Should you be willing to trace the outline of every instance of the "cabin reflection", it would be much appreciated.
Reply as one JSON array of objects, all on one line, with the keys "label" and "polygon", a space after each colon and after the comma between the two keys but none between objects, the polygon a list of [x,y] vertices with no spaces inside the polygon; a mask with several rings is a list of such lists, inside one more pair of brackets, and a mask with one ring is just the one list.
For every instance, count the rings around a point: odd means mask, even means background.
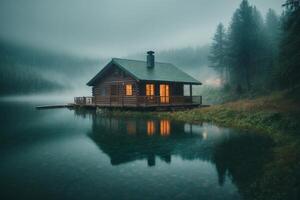
[{"label": "cabin reflection", "polygon": [[[96,114],[96,112],[87,112],[75,111],[75,114],[84,117],[90,116],[92,120],[92,131],[87,134],[97,145],[101,151],[108,155],[112,165],[118,165],[138,160],[146,160],[149,167],[150,166],[155,166],[157,159],[167,163],[172,163],[172,156],[179,156],[186,160],[192,160],[197,159],[205,161],[211,161],[214,147],[219,140],[215,138],[214,133],[212,133],[212,140],[209,140],[207,128],[200,124],[195,125],[187,123],[179,123],[173,122],[168,119],[148,118],[113,117]],[[203,141],[208,140],[207,143]]]},{"label": "cabin reflection", "polygon": [[127,132],[128,134],[132,135],[136,134],[136,132],[137,126],[136,128],[137,124],[136,126],[136,121],[128,121],[126,124]]},{"label": "cabin reflection", "polygon": [[150,136],[154,135],[155,131],[155,124],[153,120],[148,120],[147,123],[147,135]]},{"label": "cabin reflection", "polygon": [[160,133],[162,136],[166,136],[170,135],[170,120],[160,120]]},{"label": "cabin reflection", "polygon": [[149,167],[154,167],[157,163],[162,161],[171,164],[174,156],[179,157],[183,160],[199,160],[209,162],[215,166],[218,177],[219,185],[224,185],[225,181],[229,178],[236,184],[243,195],[248,199],[252,199],[251,193],[247,190],[254,182],[260,178],[263,168],[264,161],[272,156],[272,142],[270,138],[259,135],[243,133],[244,134],[236,133],[230,129],[219,128],[215,126],[207,124],[193,125],[185,123],[179,123],[173,122],[167,119],[119,118],[115,118],[101,115],[94,112],[88,112],[76,111],[74,115],[92,119],[92,129],[87,135],[92,139],[102,152],[108,156],[112,165],[119,165],[139,160],[144,160]]},{"label": "cabin reflection", "polygon": [[[194,159],[200,156],[192,155],[190,154],[201,153],[207,154],[204,152],[196,152],[191,148],[198,143],[200,144],[202,140],[202,133],[192,133],[193,128],[185,128],[190,125],[179,123],[173,123],[167,119],[154,119],[132,118],[122,118],[104,117],[93,115],[92,122],[92,131],[88,135],[98,146],[101,150],[109,156],[112,165],[117,165],[137,160],[146,160],[148,166],[155,166],[158,159],[167,163],[171,163],[172,159],[172,155],[178,155],[182,154],[181,157]],[[205,159],[205,155],[201,156]],[[203,125],[196,125],[200,127]]]}]

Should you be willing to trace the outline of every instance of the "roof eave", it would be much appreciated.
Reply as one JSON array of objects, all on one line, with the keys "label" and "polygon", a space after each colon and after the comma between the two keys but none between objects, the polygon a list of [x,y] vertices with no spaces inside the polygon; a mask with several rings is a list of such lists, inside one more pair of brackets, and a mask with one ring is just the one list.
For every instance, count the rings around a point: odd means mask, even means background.
[{"label": "roof eave", "polygon": [[101,72],[99,72],[85,85],[90,86],[95,86],[95,83],[98,79],[107,69],[107,68],[113,64],[114,64],[121,69],[127,73],[133,78],[138,81],[139,79],[140,81],[140,79],[126,69],[116,61],[113,58],[108,64],[103,67],[104,68],[99,71]]},{"label": "roof eave", "polygon": [[102,74],[107,70],[108,66],[112,64],[113,60],[112,60],[107,64],[93,77],[86,85],[89,86],[95,86],[94,82],[99,78],[101,74]]},{"label": "roof eave", "polygon": [[112,62],[117,66],[127,73],[133,78],[138,81],[140,80],[142,80],[137,77],[132,73],[125,68],[123,66],[113,59],[112,58]]},{"label": "roof eave", "polygon": [[147,79],[140,79],[140,81],[149,81],[164,82],[170,82],[181,83],[186,84],[199,85],[203,85],[201,82],[197,81],[193,82],[187,81],[177,81],[165,80],[161,80]]}]

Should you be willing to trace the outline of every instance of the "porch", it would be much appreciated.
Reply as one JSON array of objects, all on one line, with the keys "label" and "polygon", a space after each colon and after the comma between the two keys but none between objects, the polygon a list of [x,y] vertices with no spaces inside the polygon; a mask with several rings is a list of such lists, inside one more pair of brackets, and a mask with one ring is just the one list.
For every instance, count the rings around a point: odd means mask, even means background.
[{"label": "porch", "polygon": [[140,108],[147,107],[196,107],[202,105],[202,96],[98,96],[94,97],[75,97],[74,100],[75,105],[84,106],[104,107],[102,108],[110,107],[133,107],[137,108],[142,107]]}]

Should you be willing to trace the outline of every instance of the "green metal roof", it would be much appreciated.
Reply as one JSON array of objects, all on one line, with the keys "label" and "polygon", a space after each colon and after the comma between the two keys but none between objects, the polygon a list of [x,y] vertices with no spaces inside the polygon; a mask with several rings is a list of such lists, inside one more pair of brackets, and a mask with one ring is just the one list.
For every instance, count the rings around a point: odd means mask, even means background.
[{"label": "green metal roof", "polygon": [[111,62],[107,65],[92,79],[86,84],[90,86],[95,85],[98,80],[102,77],[102,75],[107,68],[113,64],[114,64],[127,72],[134,78],[138,80],[149,81],[159,81],[178,82],[196,84],[200,85],[202,83],[197,80],[181,70],[174,66],[173,64],[169,63],[155,62],[154,68],[147,68],[147,64],[146,61],[131,60],[127,59],[113,58]]}]

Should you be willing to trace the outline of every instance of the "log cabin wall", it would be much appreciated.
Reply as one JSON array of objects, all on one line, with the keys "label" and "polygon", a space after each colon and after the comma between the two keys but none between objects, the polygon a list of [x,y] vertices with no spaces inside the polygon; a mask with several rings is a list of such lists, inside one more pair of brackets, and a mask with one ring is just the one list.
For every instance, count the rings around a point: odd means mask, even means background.
[{"label": "log cabin wall", "polygon": [[172,95],[175,96],[184,96],[184,84],[182,83],[172,83],[171,90]]},{"label": "log cabin wall", "polygon": [[[184,84],[176,82],[154,81],[138,81],[117,66],[113,66],[105,72],[102,77],[96,85],[92,89],[95,104],[106,106],[140,106],[154,104],[161,104],[160,93],[160,84],[168,84],[170,93],[170,101],[167,103],[185,103],[184,92]],[[154,84],[154,96],[156,97],[150,99],[146,97],[146,84]],[[126,84],[132,84],[132,95],[126,95],[126,89],[125,91]]]},{"label": "log cabin wall", "polygon": [[[122,104],[129,105],[135,105],[137,100],[137,97],[139,93],[139,88],[135,79],[134,79],[116,66],[114,66],[106,72],[103,76],[103,77],[92,89],[93,96],[95,97],[95,103],[105,105],[117,104],[124,105]],[[128,96],[125,95],[125,85],[127,84],[132,84],[132,95]]]}]

